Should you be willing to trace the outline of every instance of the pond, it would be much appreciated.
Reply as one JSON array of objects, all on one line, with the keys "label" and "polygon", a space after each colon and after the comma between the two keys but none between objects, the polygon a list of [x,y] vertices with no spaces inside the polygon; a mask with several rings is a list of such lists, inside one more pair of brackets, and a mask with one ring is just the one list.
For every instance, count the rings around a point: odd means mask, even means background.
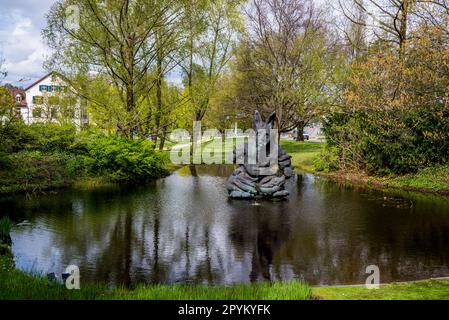
[{"label": "pond", "polygon": [[132,287],[141,283],[186,283],[227,284],[268,280],[275,281],[303,279],[314,285],[354,284],[366,282],[366,266],[377,265],[380,269],[382,282],[414,280],[434,277],[449,276],[449,198],[428,195],[388,193],[347,187],[307,174],[300,175],[289,182],[290,198],[283,202],[261,201],[241,201],[228,199],[225,187],[227,177],[232,173],[233,167],[214,166],[210,167],[186,167],[166,178],[145,186],[134,187],[126,186],[105,188],[87,191],[65,190],[36,197],[18,196],[0,199],[1,216],[5,214],[24,222],[14,227],[11,235],[13,242],[12,250],[17,268],[38,273],[61,272],[70,264],[80,266],[81,282],[105,282],[112,286],[121,285]]}]

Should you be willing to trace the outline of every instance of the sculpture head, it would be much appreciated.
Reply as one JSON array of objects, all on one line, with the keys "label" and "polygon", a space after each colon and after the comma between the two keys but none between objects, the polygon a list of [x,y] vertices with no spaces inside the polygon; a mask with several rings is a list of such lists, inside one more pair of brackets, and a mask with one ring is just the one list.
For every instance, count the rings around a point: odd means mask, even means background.
[{"label": "sculpture head", "polygon": [[273,130],[275,119],[276,121],[276,112],[271,113],[271,114],[265,122],[263,121],[260,113],[258,112],[260,111],[256,111],[254,116],[254,120],[255,130],[268,130],[268,133],[272,128]]}]

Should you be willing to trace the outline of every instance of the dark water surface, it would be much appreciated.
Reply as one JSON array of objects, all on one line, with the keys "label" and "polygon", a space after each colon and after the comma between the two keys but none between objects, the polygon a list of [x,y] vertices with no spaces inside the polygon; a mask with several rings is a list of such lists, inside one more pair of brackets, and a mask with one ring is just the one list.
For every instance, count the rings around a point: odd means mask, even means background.
[{"label": "dark water surface", "polygon": [[16,266],[22,270],[38,272],[61,272],[70,264],[79,265],[81,273],[81,282],[103,281],[113,285],[133,286],[140,283],[194,283],[225,284],[266,280],[279,281],[303,278],[313,285],[365,283],[365,268],[370,265],[379,265],[382,282],[422,279],[432,277],[449,276],[449,198],[411,194],[400,195],[345,187],[308,175],[300,176],[289,185],[292,195],[288,201],[282,202],[229,200],[225,188],[226,179],[233,169],[228,167],[199,167],[194,170],[186,168],[163,180],[142,187],[117,187],[91,191],[67,190],[28,199],[24,196],[0,199],[0,215],[8,215],[19,221],[29,221],[14,227],[12,232],[13,250]]}]

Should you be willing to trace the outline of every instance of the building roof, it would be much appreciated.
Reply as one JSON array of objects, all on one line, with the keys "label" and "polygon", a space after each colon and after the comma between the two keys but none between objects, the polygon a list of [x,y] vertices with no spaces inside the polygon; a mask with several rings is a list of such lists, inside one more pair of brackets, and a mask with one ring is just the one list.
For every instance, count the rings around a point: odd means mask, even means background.
[{"label": "building roof", "polygon": [[46,79],[54,74],[54,72],[51,72],[47,74],[46,75],[35,82],[24,89],[24,91],[26,91],[30,89],[37,84],[42,81]]},{"label": "building roof", "polygon": [[[8,90],[14,99],[16,107],[27,107],[26,96],[26,94],[24,90],[16,87],[7,87]],[[16,100],[15,101],[17,95],[21,95],[22,97],[22,99],[20,103],[17,103]]]}]

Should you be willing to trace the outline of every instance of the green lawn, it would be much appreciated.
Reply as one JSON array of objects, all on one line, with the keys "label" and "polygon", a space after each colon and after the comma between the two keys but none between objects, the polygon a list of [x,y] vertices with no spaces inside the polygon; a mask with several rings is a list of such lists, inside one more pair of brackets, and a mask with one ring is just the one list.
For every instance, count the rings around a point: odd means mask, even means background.
[{"label": "green lawn", "polygon": [[140,286],[133,290],[121,288],[109,290],[105,285],[89,285],[81,283],[81,290],[68,290],[60,284],[50,284],[45,277],[35,276],[16,270],[8,258],[0,256],[0,300],[14,299],[67,300],[85,299],[90,300],[308,300],[313,299],[336,300],[424,300],[428,299],[439,300],[449,300],[449,279],[420,281],[414,282],[383,285],[379,290],[369,290],[363,286],[333,287],[327,287],[311,288],[305,283],[298,281],[279,283],[262,283],[247,285],[236,285],[227,287],[217,286],[189,285],[164,285]]},{"label": "green lawn", "polygon": [[67,290],[64,286],[57,284],[50,285],[45,277],[35,276],[16,270],[8,258],[0,255],[0,300],[11,299],[67,300],[72,299],[105,300],[307,300],[312,298],[312,289],[305,283],[298,281],[282,283],[262,283],[247,285],[238,285],[226,287],[195,285],[166,285],[140,286],[133,290],[123,289],[116,289],[110,290],[104,285],[83,285],[81,277],[81,290]]},{"label": "green lawn", "polygon": [[282,148],[289,153],[292,157],[292,163],[294,167],[298,170],[313,172],[314,170],[314,162],[320,155],[324,148],[324,143],[312,142],[305,142],[287,141],[283,140],[281,143]]},{"label": "green lawn", "polygon": [[[292,157],[292,163],[295,168],[302,171],[314,172],[314,161],[319,157],[321,153],[324,149],[324,143],[310,142],[301,142],[282,140],[281,145]],[[223,153],[223,161],[226,155],[231,154],[235,145],[245,142],[243,138],[234,142],[234,145],[226,145],[223,143],[222,151]],[[213,146],[211,141],[201,143],[203,148]]]},{"label": "green lawn", "polygon": [[327,300],[449,300],[449,279],[438,279],[430,280],[382,285],[380,289],[369,290],[364,286],[332,287],[326,287],[314,288],[313,292],[316,297]]},{"label": "green lawn", "polygon": [[422,191],[426,191],[443,192],[447,191],[449,194],[449,166],[435,166],[433,167],[423,168],[416,173],[403,176],[391,179],[387,184],[392,187]]}]

